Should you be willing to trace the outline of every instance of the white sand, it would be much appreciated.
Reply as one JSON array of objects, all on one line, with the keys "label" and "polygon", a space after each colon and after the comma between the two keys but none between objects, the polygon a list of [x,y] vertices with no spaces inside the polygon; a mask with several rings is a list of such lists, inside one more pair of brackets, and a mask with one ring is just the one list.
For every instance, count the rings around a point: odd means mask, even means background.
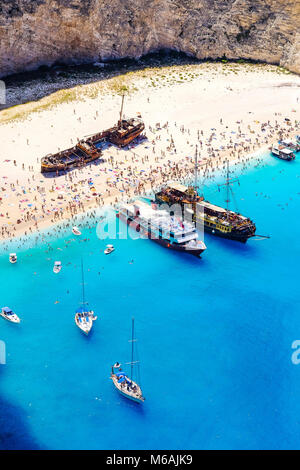
[{"label": "white sand", "polygon": [[[0,112],[0,135],[2,146],[0,157],[0,187],[5,188],[0,193],[0,235],[5,238],[17,233],[29,232],[35,229],[34,222],[40,228],[66,217],[108,200],[114,203],[116,198],[132,195],[140,181],[139,191],[144,191],[151,183],[155,184],[174,175],[170,169],[171,163],[179,162],[180,173],[176,174],[179,178],[186,175],[185,164],[190,168],[197,143],[201,159],[208,158],[215,149],[215,163],[219,157],[244,158],[249,153],[276,140],[278,130],[291,137],[299,133],[300,109],[300,77],[292,74],[283,74],[274,66],[203,64],[179,68],[141,72],[124,78],[138,89],[125,100],[124,114],[130,118],[140,112],[145,123],[148,140],[130,150],[120,150],[112,146],[104,151],[104,163],[87,167],[56,178],[46,178],[40,174],[40,157],[74,146],[78,139],[110,127],[117,122],[120,108],[120,97],[104,91],[101,96],[58,105],[52,109],[30,114],[22,121],[4,122],[8,111]],[[118,184],[109,187],[107,179],[112,175],[111,168],[122,178]],[[74,204],[74,211],[65,210],[76,193],[84,205]],[[93,177],[94,189],[101,199],[93,197],[86,180]],[[165,128],[155,130],[155,123],[168,124]],[[36,190],[37,186],[45,188],[45,196]],[[63,200],[57,200],[58,191],[64,192]],[[269,123],[264,132],[260,129],[262,123]],[[291,118],[292,125],[286,125],[285,117]],[[89,85],[78,88],[83,94]],[[202,147],[198,140],[198,131],[204,131],[200,136]],[[18,112],[27,109],[26,105],[19,107]],[[15,191],[11,191],[11,183],[15,184]],[[171,136],[175,147],[170,148]],[[26,194],[21,192],[21,185],[25,188]],[[28,211],[28,218],[24,222],[24,216]],[[55,208],[59,211],[54,220]],[[84,182],[77,185],[77,191],[74,185],[80,181]],[[220,145],[226,148],[220,153]]]}]

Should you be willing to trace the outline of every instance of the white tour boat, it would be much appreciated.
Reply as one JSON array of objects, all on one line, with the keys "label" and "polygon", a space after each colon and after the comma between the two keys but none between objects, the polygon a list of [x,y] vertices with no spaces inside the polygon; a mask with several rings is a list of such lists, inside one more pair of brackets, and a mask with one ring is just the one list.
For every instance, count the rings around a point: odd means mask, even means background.
[{"label": "white tour boat", "polygon": [[272,149],[272,154],[283,160],[285,160],[290,161],[295,159],[295,156],[292,150],[279,144],[273,144]]},{"label": "white tour boat", "polygon": [[166,210],[162,210],[153,207],[142,201],[136,200],[131,204],[120,204],[117,216],[124,221],[133,229],[140,234],[169,249],[199,256],[206,250],[206,246],[203,241],[199,240],[195,225],[191,222],[183,221],[181,217],[172,215]]},{"label": "white tour boat", "polygon": [[298,141],[296,136],[296,142],[290,139],[286,139],[279,141],[279,145],[283,145],[284,147],[289,149],[293,151],[294,152],[298,152],[300,149],[300,145]]}]

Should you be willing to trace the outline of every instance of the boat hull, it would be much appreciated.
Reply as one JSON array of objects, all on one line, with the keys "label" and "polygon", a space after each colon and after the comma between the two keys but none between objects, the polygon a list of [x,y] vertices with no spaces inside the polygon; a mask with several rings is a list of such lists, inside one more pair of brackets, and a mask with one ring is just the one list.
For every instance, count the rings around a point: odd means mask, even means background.
[{"label": "boat hull", "polygon": [[83,324],[81,324],[77,316],[75,316],[75,323],[82,333],[84,333],[87,337],[92,329],[93,323],[93,321],[89,327],[87,328],[85,328]]},{"label": "boat hull", "polygon": [[118,146],[123,147],[128,145],[140,135],[143,131],[145,127],[144,124],[137,129],[128,135],[123,138],[118,137],[120,136],[115,136],[113,135],[109,137],[109,141],[114,144]]},{"label": "boat hull", "polygon": [[2,313],[0,313],[0,317],[1,316],[8,321],[12,323],[20,323],[20,319],[19,318],[15,316],[14,318],[9,318],[9,316],[7,316]]},{"label": "boat hull", "polygon": [[145,236],[151,240],[164,247],[178,252],[191,254],[198,257],[204,252],[206,248],[193,248],[182,246],[175,244],[171,243],[170,240],[165,239],[156,237],[150,230],[145,229],[141,227],[139,222],[125,216],[119,212],[115,215],[121,220],[141,234]]},{"label": "boat hull", "polygon": [[135,402],[136,403],[140,403],[140,404],[144,402],[145,401],[140,399],[130,396],[132,395],[127,395],[126,393],[122,391],[118,388],[116,386],[116,388],[119,393],[119,394],[128,399]]},{"label": "boat hull", "polygon": [[[217,227],[217,223],[213,225],[209,225],[207,220],[203,219],[198,216],[196,222],[195,215],[193,215],[193,220],[201,227],[203,227],[205,232],[219,237],[236,241],[243,243],[246,243],[249,238],[255,236],[256,227],[252,223],[251,229],[242,231],[243,230],[238,230],[234,228],[229,231],[223,231]],[[156,203],[161,204],[165,204],[172,205],[173,202],[164,198],[157,194],[155,198]],[[184,206],[193,207],[193,206],[190,202],[184,203],[186,202],[181,202],[181,207],[184,208]]]},{"label": "boat hull", "polygon": [[249,238],[255,236],[255,232],[250,234],[240,233],[233,231],[226,233],[225,231],[225,233],[215,228],[208,226],[204,223],[204,231],[218,237],[231,240],[236,241],[243,243],[247,242]]},{"label": "boat hull", "polygon": [[[142,395],[141,396],[137,396],[129,393],[126,393],[126,391],[122,390],[121,386],[118,384],[118,380],[116,376],[115,375],[111,375],[111,378],[113,382],[115,388],[119,393],[119,394],[128,399],[137,403],[142,403],[146,400],[145,399]],[[140,386],[139,388],[135,382],[132,382],[133,384],[137,386],[141,393]]]},{"label": "boat hull", "polygon": [[272,155],[276,157],[281,160],[286,161],[293,161],[295,160],[295,156],[293,157],[283,157],[282,155],[278,155],[273,152],[272,151]]},{"label": "boat hull", "polygon": [[64,163],[58,164],[52,164],[54,165],[47,164],[42,161],[41,166],[41,173],[45,173],[65,171],[79,167],[83,167],[94,161],[98,160],[101,156],[102,155],[98,155],[92,158],[89,158],[83,161],[81,160],[76,160],[73,162],[69,164],[62,164]]}]

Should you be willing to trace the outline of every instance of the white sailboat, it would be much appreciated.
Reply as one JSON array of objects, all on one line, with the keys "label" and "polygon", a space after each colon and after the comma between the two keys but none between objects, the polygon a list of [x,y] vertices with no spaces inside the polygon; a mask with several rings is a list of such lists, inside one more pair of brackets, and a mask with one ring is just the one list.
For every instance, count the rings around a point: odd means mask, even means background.
[{"label": "white sailboat", "polygon": [[137,382],[133,381],[133,370],[134,366],[138,365],[140,361],[134,361],[134,344],[136,340],[134,338],[134,317],[132,320],[132,337],[131,341],[132,345],[131,362],[127,364],[131,364],[131,374],[129,378],[126,373],[122,371],[121,364],[117,362],[112,366],[111,378],[115,387],[120,394],[129,399],[138,403],[143,403],[145,400],[141,388]]},{"label": "white sailboat", "polygon": [[7,320],[14,323],[20,323],[21,320],[20,319],[9,307],[3,307],[0,312],[0,315]]},{"label": "white sailboat", "polygon": [[94,315],[94,311],[88,309],[87,304],[88,306],[88,302],[85,301],[84,278],[83,267],[83,262],[81,261],[82,283],[82,302],[80,307],[76,310],[75,315],[75,322],[78,327],[84,334],[88,335],[92,329],[93,323],[96,319],[97,321],[97,316]]}]

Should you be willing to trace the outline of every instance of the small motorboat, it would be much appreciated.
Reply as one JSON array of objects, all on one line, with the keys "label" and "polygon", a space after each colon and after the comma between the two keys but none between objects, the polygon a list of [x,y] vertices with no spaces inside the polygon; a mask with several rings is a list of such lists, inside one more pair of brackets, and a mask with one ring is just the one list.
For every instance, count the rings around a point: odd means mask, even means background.
[{"label": "small motorboat", "polygon": [[17,261],[17,257],[16,253],[11,253],[9,256],[9,260],[11,264],[15,264]]},{"label": "small motorboat", "polygon": [[56,275],[57,274],[61,271],[62,267],[61,261],[55,261],[53,269],[53,271]]},{"label": "small motorboat", "polygon": [[0,315],[4,318],[11,322],[16,323],[20,323],[21,320],[20,319],[9,307],[3,307],[1,310]]},{"label": "small motorboat", "polygon": [[104,254],[107,254],[105,255],[112,253],[115,249],[113,245],[109,244],[108,246],[107,244],[105,251],[104,249]]},{"label": "small motorboat", "polygon": [[74,226],[72,229],[72,233],[77,236],[80,236],[81,234],[81,233],[77,226]]}]

